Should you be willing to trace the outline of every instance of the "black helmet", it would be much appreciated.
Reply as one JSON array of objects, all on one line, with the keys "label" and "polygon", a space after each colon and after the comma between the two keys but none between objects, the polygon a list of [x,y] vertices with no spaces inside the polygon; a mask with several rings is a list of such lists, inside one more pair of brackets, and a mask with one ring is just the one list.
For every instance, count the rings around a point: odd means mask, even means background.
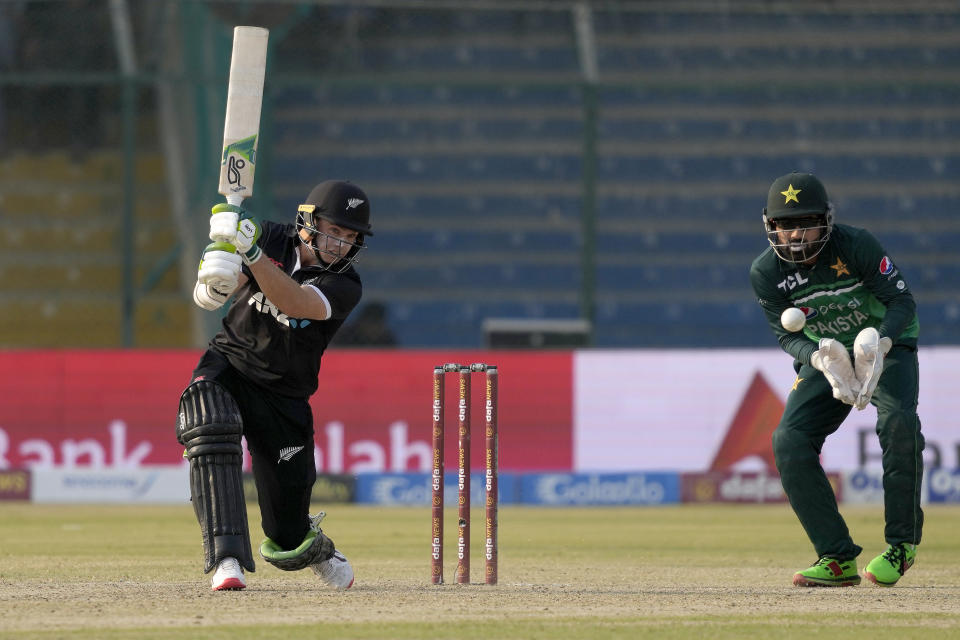
[{"label": "black helmet", "polygon": [[314,218],[321,217],[336,225],[356,231],[364,235],[374,236],[369,222],[370,212],[369,200],[366,195],[358,186],[346,181],[328,180],[316,185],[308,196],[305,203],[298,207],[298,213],[311,215],[307,222],[312,226],[316,226]]},{"label": "black helmet", "polygon": [[[777,178],[770,187],[767,199],[767,205],[763,210],[763,220],[768,240],[779,257],[787,262],[798,263],[806,262],[816,257],[828,242],[833,226],[833,208],[823,184],[812,174],[795,172]],[[820,230],[817,239],[808,241],[801,239],[799,243],[781,243],[777,233],[785,227],[805,231]],[[799,220],[790,223],[789,219],[810,219],[810,224],[803,225]]]},{"label": "black helmet", "polygon": [[[364,248],[364,235],[374,235],[369,221],[370,213],[369,201],[366,195],[358,186],[346,181],[328,180],[316,185],[308,196],[305,203],[298,206],[296,229],[305,229],[310,235],[310,241],[300,240],[312,249],[320,262],[320,266],[328,270],[341,272],[358,260],[357,254]],[[321,218],[337,226],[358,232],[358,236],[345,256],[341,258],[333,253],[321,249],[317,243],[318,236],[327,236],[318,229]]]}]

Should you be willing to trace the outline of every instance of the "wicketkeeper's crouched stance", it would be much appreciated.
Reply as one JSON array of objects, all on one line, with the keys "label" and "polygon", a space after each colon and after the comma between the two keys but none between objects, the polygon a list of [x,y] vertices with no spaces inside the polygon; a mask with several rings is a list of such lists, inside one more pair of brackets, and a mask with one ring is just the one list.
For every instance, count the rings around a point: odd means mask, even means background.
[{"label": "wicketkeeper's crouched stance", "polygon": [[357,186],[343,181],[326,181],[317,186],[299,208],[296,224],[258,223],[244,209],[227,204],[215,205],[211,219],[211,240],[200,264],[193,300],[204,309],[217,310],[232,294],[235,298],[218,332],[196,366],[189,385],[180,397],[177,436],[189,461],[191,496],[202,534],[205,573],[216,569],[212,579],[213,590],[242,589],[246,586],[244,570],[254,572],[242,479],[242,436],[249,447],[265,538],[259,550],[265,561],[287,572],[310,567],[327,585],[344,589],[353,585],[354,569],[318,525],[325,514],[308,515],[315,476],[313,417],[308,398],[317,390],[321,355],[361,295],[361,283],[353,265],[370,231],[368,198]]},{"label": "wicketkeeper's crouched stance", "polygon": [[[753,262],[750,274],[752,285],[781,347],[793,357],[797,378],[773,438],[774,455],[785,493],[820,558],[815,564],[793,575],[797,586],[852,586],[861,582],[856,559],[863,549],[852,541],[819,458],[826,437],[836,431],[854,406],[860,410],[873,403],[879,416],[876,427],[882,454],[887,549],[868,564],[862,575],[879,586],[893,586],[914,562],[922,532],[923,514],[920,504],[924,441],[917,412],[918,393],[917,320],[915,303],[904,278],[876,239],[864,229],[833,223],[833,210],[821,181],[809,174],[793,173],[778,178],[770,188],[763,219],[771,246]],[[804,309],[808,320],[802,331],[788,331],[780,325],[780,315],[788,306]]]}]

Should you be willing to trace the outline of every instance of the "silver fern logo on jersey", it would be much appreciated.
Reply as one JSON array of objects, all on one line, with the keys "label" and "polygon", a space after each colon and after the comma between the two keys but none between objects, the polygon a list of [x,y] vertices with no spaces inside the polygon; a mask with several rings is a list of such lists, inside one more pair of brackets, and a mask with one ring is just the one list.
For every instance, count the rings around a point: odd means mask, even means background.
[{"label": "silver fern logo on jersey", "polygon": [[288,461],[295,455],[300,451],[304,449],[304,446],[300,446],[290,447],[285,447],[280,449],[280,454],[277,462],[278,464],[282,461]]}]

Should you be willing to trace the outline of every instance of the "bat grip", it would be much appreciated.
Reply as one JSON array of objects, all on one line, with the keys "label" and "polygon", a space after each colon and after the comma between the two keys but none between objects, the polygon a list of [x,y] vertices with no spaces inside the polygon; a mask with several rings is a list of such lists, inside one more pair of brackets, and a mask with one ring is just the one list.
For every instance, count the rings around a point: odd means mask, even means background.
[{"label": "bat grip", "polygon": [[241,206],[245,196],[239,195],[234,194],[226,196],[226,200],[228,204],[239,207]]}]

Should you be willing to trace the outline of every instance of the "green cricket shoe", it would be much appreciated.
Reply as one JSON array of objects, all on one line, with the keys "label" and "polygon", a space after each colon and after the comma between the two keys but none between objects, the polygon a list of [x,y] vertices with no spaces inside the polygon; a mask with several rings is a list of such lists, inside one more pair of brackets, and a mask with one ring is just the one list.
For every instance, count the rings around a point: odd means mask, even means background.
[{"label": "green cricket shoe", "polygon": [[916,545],[904,543],[895,545],[889,545],[884,553],[876,557],[868,564],[863,573],[864,577],[879,586],[890,587],[894,586],[900,578],[914,563],[916,555]]},{"label": "green cricket shoe", "polygon": [[861,581],[855,559],[847,560],[838,560],[825,555],[809,568],[794,574],[793,581],[794,586],[811,587],[836,587],[857,586]]}]

